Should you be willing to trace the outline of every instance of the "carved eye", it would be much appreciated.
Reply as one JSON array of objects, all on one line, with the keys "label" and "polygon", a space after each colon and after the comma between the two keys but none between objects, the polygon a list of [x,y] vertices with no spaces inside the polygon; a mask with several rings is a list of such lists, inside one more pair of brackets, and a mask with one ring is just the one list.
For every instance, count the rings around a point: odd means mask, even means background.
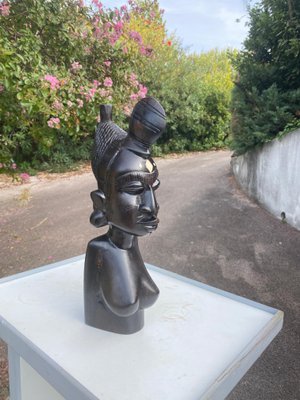
[{"label": "carved eye", "polygon": [[153,183],[152,188],[152,190],[157,190],[159,188],[160,184],[160,180],[159,179],[155,179],[157,180]]},{"label": "carved eye", "polygon": [[137,181],[133,181],[135,182],[130,182],[123,186],[122,185],[121,191],[129,194],[136,195],[142,194],[144,190],[144,186],[141,182]]}]

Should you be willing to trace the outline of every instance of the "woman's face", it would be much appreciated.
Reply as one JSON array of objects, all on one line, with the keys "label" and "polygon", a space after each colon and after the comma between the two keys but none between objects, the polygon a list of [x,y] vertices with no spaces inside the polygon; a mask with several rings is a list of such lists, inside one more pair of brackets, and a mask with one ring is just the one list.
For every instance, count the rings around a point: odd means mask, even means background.
[{"label": "woman's face", "polygon": [[[156,200],[155,194],[155,190],[159,187],[158,172],[156,165],[152,159],[145,159],[131,153],[130,166],[124,161],[122,156],[112,165],[109,176],[108,189],[108,194],[106,200],[106,214],[109,224],[115,226],[121,230],[137,236],[142,236],[152,232],[156,229],[159,221],[157,217],[159,207]],[[122,165],[127,165],[124,169]]]}]

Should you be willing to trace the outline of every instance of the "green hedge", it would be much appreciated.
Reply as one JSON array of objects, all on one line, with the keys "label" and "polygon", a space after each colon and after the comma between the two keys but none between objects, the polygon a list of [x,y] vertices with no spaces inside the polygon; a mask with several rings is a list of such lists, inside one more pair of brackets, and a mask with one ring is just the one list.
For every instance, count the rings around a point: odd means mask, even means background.
[{"label": "green hedge", "polygon": [[249,10],[250,20],[249,24],[250,28],[249,35],[244,44],[244,49],[234,61],[237,74],[233,95],[232,106],[233,116],[232,120],[233,148],[239,154],[273,139],[279,135],[292,130],[300,126],[300,2],[288,0],[262,0]]}]

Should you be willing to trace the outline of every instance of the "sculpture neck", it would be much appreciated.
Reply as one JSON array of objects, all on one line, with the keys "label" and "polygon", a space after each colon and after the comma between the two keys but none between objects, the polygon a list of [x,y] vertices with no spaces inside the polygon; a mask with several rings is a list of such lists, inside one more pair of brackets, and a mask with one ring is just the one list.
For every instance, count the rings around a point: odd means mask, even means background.
[{"label": "sculpture neck", "polygon": [[124,147],[125,147],[129,150],[133,151],[133,152],[142,156],[147,159],[150,155],[149,144],[146,144],[141,141],[139,141],[135,136],[134,138],[133,134],[129,134],[126,138],[124,142]]},{"label": "sculpture neck", "polygon": [[137,245],[137,240],[136,236],[133,235],[125,232],[114,226],[110,226],[107,234],[112,243],[119,248],[126,250],[130,249],[131,248],[135,245]]}]

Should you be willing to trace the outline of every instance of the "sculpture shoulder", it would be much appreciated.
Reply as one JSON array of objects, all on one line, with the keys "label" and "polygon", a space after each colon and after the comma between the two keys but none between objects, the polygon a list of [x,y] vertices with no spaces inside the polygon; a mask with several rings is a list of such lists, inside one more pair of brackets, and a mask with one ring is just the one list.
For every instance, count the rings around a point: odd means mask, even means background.
[{"label": "sculpture shoulder", "polygon": [[112,246],[106,234],[101,236],[100,236],[91,240],[88,244],[87,249],[88,251],[97,250],[107,250],[111,248]]}]

